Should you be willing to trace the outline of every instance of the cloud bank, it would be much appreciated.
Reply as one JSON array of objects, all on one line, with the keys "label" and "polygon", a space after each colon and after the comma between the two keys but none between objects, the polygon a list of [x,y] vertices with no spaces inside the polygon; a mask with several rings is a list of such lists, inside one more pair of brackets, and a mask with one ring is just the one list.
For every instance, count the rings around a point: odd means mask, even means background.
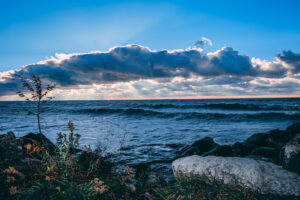
[{"label": "cloud bank", "polygon": [[16,73],[26,77],[36,74],[46,81],[57,83],[59,89],[67,88],[84,89],[88,92],[96,94],[91,98],[100,93],[104,94],[99,90],[111,92],[112,97],[118,98],[127,97],[145,97],[168,96],[173,97],[188,95],[214,95],[218,94],[225,95],[264,94],[300,94],[300,54],[289,51],[284,51],[276,56],[276,60],[271,62],[257,58],[250,58],[246,55],[242,55],[236,50],[230,47],[225,47],[215,52],[204,54],[202,48],[205,43],[211,43],[205,38],[198,42],[198,47],[171,51],[165,50],[155,51],[139,45],[131,45],[115,47],[106,52],[94,52],[83,54],[57,54],[55,58],[48,59],[35,64],[25,66],[19,70],[0,73],[0,96],[13,95],[16,90],[20,88],[20,81],[12,76]]}]

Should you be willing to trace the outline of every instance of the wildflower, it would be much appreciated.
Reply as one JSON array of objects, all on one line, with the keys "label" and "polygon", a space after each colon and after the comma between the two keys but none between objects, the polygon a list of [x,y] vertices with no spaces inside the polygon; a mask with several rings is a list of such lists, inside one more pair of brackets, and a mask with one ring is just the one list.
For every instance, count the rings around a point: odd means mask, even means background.
[{"label": "wildflower", "polygon": [[75,128],[74,124],[70,121],[69,121],[68,125],[68,129],[72,132],[73,132]]},{"label": "wildflower", "polygon": [[8,181],[11,182],[15,182],[16,181],[15,177],[11,176],[7,176]]},{"label": "wildflower", "polygon": [[108,186],[105,185],[100,187],[94,186],[94,190],[96,193],[97,194],[102,194],[108,190]]},{"label": "wildflower", "polygon": [[56,167],[56,163],[55,160],[52,160],[51,163],[50,168],[53,169]]},{"label": "wildflower", "polygon": [[10,195],[16,195],[14,194],[18,193],[17,187],[15,186],[11,186],[10,189]]},{"label": "wildflower", "polygon": [[101,163],[101,159],[99,157],[96,161],[96,165],[100,165]]},{"label": "wildflower", "polygon": [[130,167],[126,166],[128,167],[126,167],[127,171],[128,174],[132,174],[133,173]]},{"label": "wildflower", "polygon": [[38,152],[42,149],[38,146],[35,146],[32,152],[40,153]]},{"label": "wildflower", "polygon": [[5,173],[18,175],[19,176],[24,177],[24,174],[18,171],[13,167],[9,167],[9,168],[4,170]]},{"label": "wildflower", "polygon": [[93,188],[97,195],[98,194],[102,194],[110,188],[106,185],[103,184],[105,183],[97,178],[96,177],[93,181],[93,182],[95,185]]},{"label": "wildflower", "polygon": [[135,176],[133,172],[130,167],[127,166],[126,169],[127,169],[127,173],[128,175],[124,178],[126,179],[130,179],[134,177]]},{"label": "wildflower", "polygon": [[47,177],[46,175],[45,180],[50,182],[51,180],[51,179],[48,175]]},{"label": "wildflower", "polygon": [[9,167],[9,168],[4,170],[4,172],[5,172],[9,174],[17,174],[17,170],[13,167]]},{"label": "wildflower", "polygon": [[103,185],[104,182],[98,179],[99,178],[94,178],[93,182],[97,185],[99,186]]},{"label": "wildflower", "polygon": [[29,151],[31,148],[32,147],[30,143],[27,144],[23,146]]}]

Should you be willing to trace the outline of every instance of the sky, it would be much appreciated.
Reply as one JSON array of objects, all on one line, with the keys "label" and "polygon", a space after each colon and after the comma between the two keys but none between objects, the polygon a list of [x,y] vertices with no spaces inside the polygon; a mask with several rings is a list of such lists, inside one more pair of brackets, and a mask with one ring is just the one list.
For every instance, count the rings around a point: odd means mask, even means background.
[{"label": "sky", "polygon": [[57,84],[57,88],[54,92],[58,99],[104,99],[137,98],[171,98],[227,96],[300,96],[300,1],[296,0],[250,0],[240,1],[236,0],[184,1],[162,1],[154,0],[150,1],[76,0],[72,1],[58,0],[45,1],[24,0],[1,1],[0,12],[0,100],[17,100],[15,93],[21,86],[20,81],[14,77],[16,73],[29,77],[33,74],[39,75],[45,83],[52,82]]}]

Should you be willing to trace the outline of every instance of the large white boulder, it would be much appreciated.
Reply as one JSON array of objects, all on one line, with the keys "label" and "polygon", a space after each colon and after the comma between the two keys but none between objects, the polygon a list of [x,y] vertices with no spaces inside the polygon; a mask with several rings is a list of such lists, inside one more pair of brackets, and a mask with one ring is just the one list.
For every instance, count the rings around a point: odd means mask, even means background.
[{"label": "large white boulder", "polygon": [[194,155],[192,156],[181,158],[173,161],[172,166],[174,175],[177,179],[186,178],[198,178],[209,183],[216,181],[231,185],[238,185],[264,194],[269,193],[283,195],[291,195],[300,196],[300,177],[298,174],[285,170],[281,167],[271,163],[248,158],[232,157],[221,157],[211,156],[203,157]]}]

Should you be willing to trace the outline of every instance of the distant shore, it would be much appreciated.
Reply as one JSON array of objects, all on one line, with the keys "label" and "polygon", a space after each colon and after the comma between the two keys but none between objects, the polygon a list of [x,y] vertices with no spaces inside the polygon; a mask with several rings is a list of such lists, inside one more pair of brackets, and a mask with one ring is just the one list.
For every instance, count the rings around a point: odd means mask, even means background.
[{"label": "distant shore", "polygon": [[[201,100],[212,99],[210,100],[219,99],[267,99],[273,99],[292,98],[300,98],[300,95],[256,95],[258,96],[252,95],[242,95],[238,96],[196,96],[176,97],[153,97],[133,98],[117,98],[99,99],[95,100],[79,99],[57,99],[53,101],[119,101],[126,100],[124,101],[131,100],[133,101],[138,100],[142,100],[140,101],[147,100]],[[1,100],[0,98],[0,102],[11,101],[25,101],[23,100],[12,99],[10,100]]]}]

